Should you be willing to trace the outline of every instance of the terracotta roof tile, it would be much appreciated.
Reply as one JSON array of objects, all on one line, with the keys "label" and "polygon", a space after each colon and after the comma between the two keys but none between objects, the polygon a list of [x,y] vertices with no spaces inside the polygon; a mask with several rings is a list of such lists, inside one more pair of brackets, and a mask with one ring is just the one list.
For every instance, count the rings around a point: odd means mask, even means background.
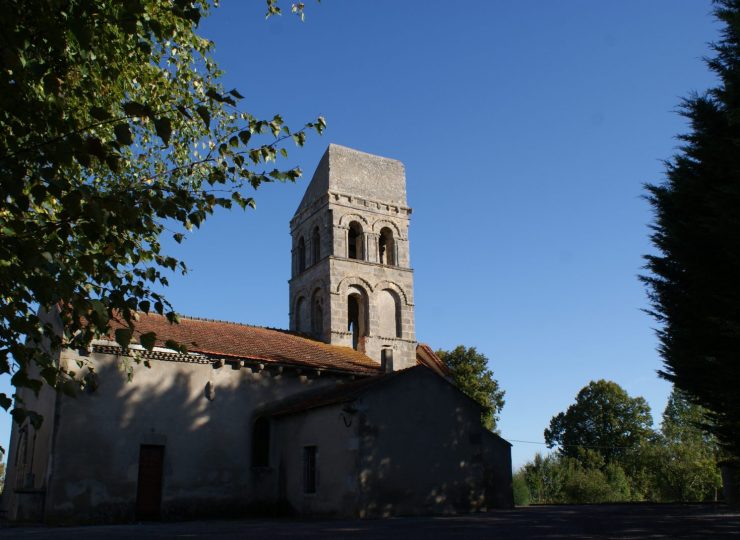
[{"label": "terracotta roof tile", "polygon": [[[156,346],[163,347],[167,340],[173,340],[187,347],[188,351],[200,353],[211,356],[259,360],[264,362],[299,365],[322,369],[328,369],[367,374],[377,374],[380,370],[380,366],[364,354],[347,347],[326,344],[304,336],[286,331],[222,321],[182,317],[179,324],[170,324],[165,317],[155,314],[142,314],[136,325],[135,342],[136,336],[149,332],[155,332],[157,336]],[[113,324],[114,329],[120,328],[123,324]]]}]

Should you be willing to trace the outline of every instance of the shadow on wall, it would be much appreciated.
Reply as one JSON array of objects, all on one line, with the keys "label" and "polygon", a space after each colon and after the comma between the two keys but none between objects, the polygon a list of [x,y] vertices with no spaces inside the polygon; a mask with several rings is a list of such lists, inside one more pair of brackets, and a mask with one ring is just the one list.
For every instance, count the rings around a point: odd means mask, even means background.
[{"label": "shadow on wall", "polygon": [[46,499],[46,520],[57,522],[117,522],[138,519],[172,519],[245,515],[254,508],[251,450],[252,411],[266,403],[317,384],[317,380],[267,369],[255,373],[249,367],[152,361],[151,369],[136,365],[133,383],[128,383],[116,360],[110,357],[100,363],[98,368],[100,385],[96,391],[82,394],[76,399],[62,398],[55,432],[53,467]]},{"label": "shadow on wall", "polygon": [[[349,401],[344,400],[320,409],[298,411],[295,415],[279,419],[277,429],[283,436],[289,482],[287,491],[289,499],[295,508],[306,514],[329,514],[367,518],[400,515],[419,515],[464,513],[512,506],[510,444],[481,427],[479,406],[426,368],[420,367],[390,374],[378,384],[367,386]],[[298,460],[301,451],[316,458]]]},{"label": "shadow on wall", "polygon": [[406,410],[409,426],[430,426],[424,434],[394,422],[373,423],[363,414],[358,418],[362,452],[359,476],[359,517],[386,517],[400,515],[458,514],[513,507],[511,492],[511,471],[508,445],[480,426],[472,423],[469,412],[459,407],[447,413],[448,419],[439,419],[436,426],[429,419]]}]

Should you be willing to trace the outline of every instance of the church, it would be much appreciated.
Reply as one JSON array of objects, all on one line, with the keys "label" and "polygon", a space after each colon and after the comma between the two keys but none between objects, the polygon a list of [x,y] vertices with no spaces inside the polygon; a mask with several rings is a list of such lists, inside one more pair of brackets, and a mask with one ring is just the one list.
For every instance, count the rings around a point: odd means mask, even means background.
[{"label": "church", "polygon": [[[430,347],[415,341],[413,275],[409,255],[409,219],[403,163],[333,144],[328,147],[290,223],[292,250],[289,290],[289,331],[183,316],[176,326],[157,314],[142,314],[136,332],[157,332],[158,344],[151,352],[136,344],[123,351],[111,337],[95,341],[89,350],[64,349],[56,353],[59,364],[71,367],[82,359],[98,372],[98,387],[72,398],[45,387],[36,396],[22,389],[24,401],[46,419],[38,430],[27,423],[12,426],[2,510],[9,519],[72,523],[257,515],[295,515],[361,518],[470,512],[513,506],[510,443],[481,426],[481,407],[452,384],[445,367]],[[187,354],[166,348],[163,343],[171,339],[187,346]]]}]

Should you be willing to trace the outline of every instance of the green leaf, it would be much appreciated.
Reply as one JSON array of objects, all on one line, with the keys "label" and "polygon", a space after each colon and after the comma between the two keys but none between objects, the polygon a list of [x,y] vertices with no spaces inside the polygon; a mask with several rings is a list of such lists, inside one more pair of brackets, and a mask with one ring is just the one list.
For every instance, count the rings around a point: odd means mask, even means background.
[{"label": "green leaf", "polygon": [[180,105],[179,104],[176,108],[184,117],[188,119],[192,119],[192,115],[189,112],[184,106]]},{"label": "green leaf", "polygon": [[210,128],[211,115],[209,109],[206,107],[201,105],[196,108],[197,113],[202,120],[207,130]]},{"label": "green leaf", "polygon": [[304,132],[300,130],[300,132],[293,134],[292,137],[295,142],[298,146],[304,146],[306,140],[306,136]]},{"label": "green leaf", "polygon": [[78,384],[71,380],[67,379],[67,380],[62,381],[58,388],[62,393],[70,397],[76,397],[78,388]]},{"label": "green leaf", "polygon": [[105,159],[107,153],[103,144],[100,138],[96,137],[90,137],[86,139],[87,150],[90,154],[95,156],[102,160]]},{"label": "green leaf", "polygon": [[20,407],[16,407],[11,411],[11,415],[16,423],[20,425],[28,419],[30,423],[35,429],[39,429],[42,425],[43,419],[40,415],[33,411]]},{"label": "green leaf", "polygon": [[241,141],[245,146],[249,143],[251,136],[251,132],[248,130],[243,130],[238,133],[238,136]]},{"label": "green leaf", "polygon": [[4,410],[8,410],[12,404],[12,400],[9,396],[4,393],[0,393],[0,405]]},{"label": "green leaf", "polygon": [[127,116],[140,117],[153,117],[153,112],[149,106],[136,102],[128,102],[123,105],[123,109]]},{"label": "green leaf", "polygon": [[136,14],[140,14],[144,12],[144,6],[142,5],[140,0],[125,0],[121,3],[123,4],[123,8],[127,13],[132,15]]},{"label": "green leaf", "polygon": [[165,145],[169,145],[169,141],[172,133],[172,128],[171,119],[164,117],[162,117],[154,120],[154,122],[157,135],[162,139]]},{"label": "green leaf", "polygon": [[109,322],[109,317],[107,308],[103,302],[96,299],[90,300],[90,305],[92,309],[92,322],[96,324],[99,328],[104,326]]},{"label": "green leaf", "polygon": [[48,366],[41,370],[40,374],[43,379],[51,386],[55,386],[57,382],[57,379],[59,372],[57,368],[50,366]]},{"label": "green leaf", "polygon": [[219,93],[212,88],[209,88],[206,92],[206,96],[219,102],[223,102],[224,101],[224,97]]},{"label": "green leaf", "polygon": [[130,129],[128,125],[129,124],[122,123],[114,125],[114,132],[116,139],[118,143],[127,146],[133,144],[133,137]]},{"label": "green leaf", "polygon": [[142,346],[149,351],[153,349],[156,343],[157,337],[155,332],[148,332],[140,335],[139,341]]},{"label": "green leaf", "polygon": [[166,348],[174,350],[184,354],[186,354],[188,350],[186,346],[175,341],[170,339],[165,342],[165,346]]},{"label": "green leaf", "polygon": [[10,382],[14,386],[18,388],[23,387],[31,389],[37,396],[42,386],[42,382],[39,380],[30,378],[25,370],[19,369],[11,378]]},{"label": "green leaf", "polygon": [[103,108],[98,106],[91,107],[90,113],[93,118],[97,120],[106,120],[110,116],[107,110]]},{"label": "green leaf", "polygon": [[133,333],[132,329],[128,328],[120,328],[115,330],[115,340],[124,351],[128,349]]}]

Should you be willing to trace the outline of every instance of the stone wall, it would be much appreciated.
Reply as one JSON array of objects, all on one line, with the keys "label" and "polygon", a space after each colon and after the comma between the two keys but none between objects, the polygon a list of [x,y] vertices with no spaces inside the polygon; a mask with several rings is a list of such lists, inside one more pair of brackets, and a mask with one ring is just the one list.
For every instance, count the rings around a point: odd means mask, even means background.
[{"label": "stone wall", "polygon": [[[409,217],[412,210],[406,206],[405,175],[401,162],[331,145],[321,162],[291,223],[292,243],[292,275],[289,296],[291,330],[305,332],[329,343],[357,348],[380,363],[383,349],[392,350],[394,368],[414,366],[416,343],[414,320],[413,271],[410,266],[409,235]],[[361,334],[359,339],[349,331],[350,314],[349,298],[352,294],[363,300]],[[358,236],[353,258],[350,248],[350,229]]]}]

